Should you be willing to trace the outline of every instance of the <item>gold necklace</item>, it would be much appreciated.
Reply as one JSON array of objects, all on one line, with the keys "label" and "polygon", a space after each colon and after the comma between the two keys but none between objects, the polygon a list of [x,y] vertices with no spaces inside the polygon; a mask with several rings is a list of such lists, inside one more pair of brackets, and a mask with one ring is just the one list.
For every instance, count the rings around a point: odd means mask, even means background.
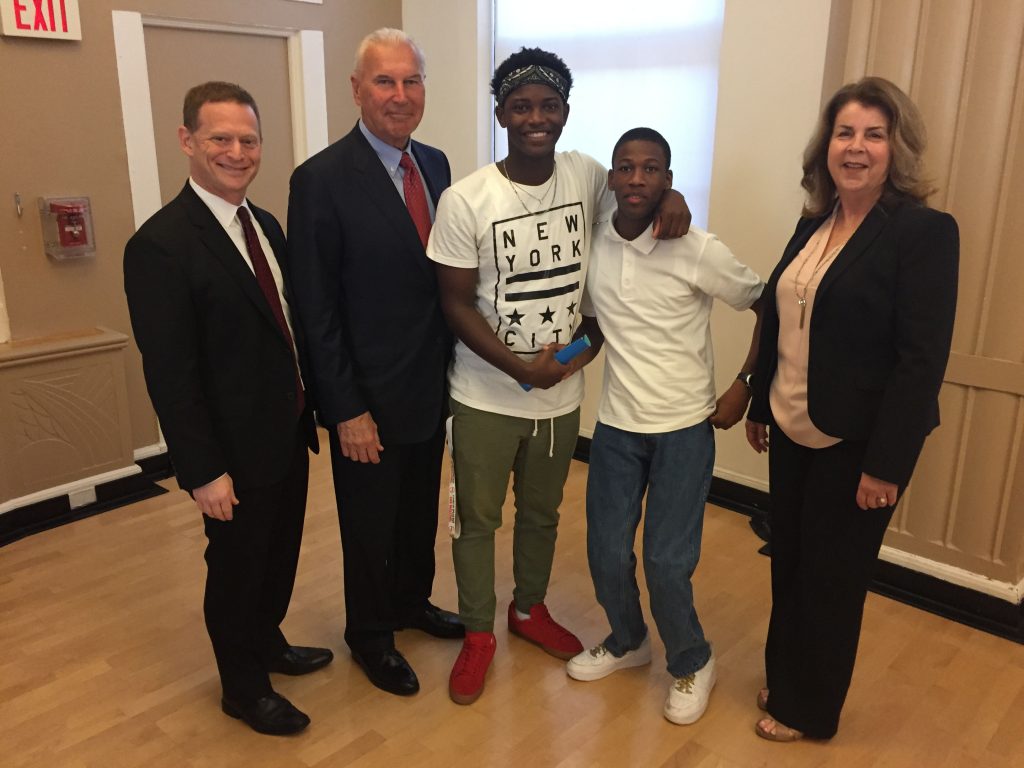
[{"label": "gold necklace", "polygon": [[831,261],[846,244],[847,239],[833,247],[830,251],[821,257],[804,286],[802,294],[800,290],[799,281],[805,267],[809,261],[820,240],[820,235],[815,242],[814,248],[808,250],[808,254],[800,265],[794,279],[794,293],[797,299],[797,303],[800,308],[799,329],[803,330],[805,322],[806,299],[810,284],[821,269]]},{"label": "gold necklace", "polygon": [[507,172],[505,161],[503,160],[496,164],[500,173],[508,182],[514,194],[526,213],[532,215],[540,211],[531,211],[520,195],[517,188],[521,188],[524,193],[542,206],[545,198],[547,197],[549,188],[553,189],[552,196],[552,202],[557,199],[557,192],[558,176],[557,161],[553,161],[554,165],[553,174],[553,183],[549,182],[539,196],[533,194],[523,187],[512,181]]}]

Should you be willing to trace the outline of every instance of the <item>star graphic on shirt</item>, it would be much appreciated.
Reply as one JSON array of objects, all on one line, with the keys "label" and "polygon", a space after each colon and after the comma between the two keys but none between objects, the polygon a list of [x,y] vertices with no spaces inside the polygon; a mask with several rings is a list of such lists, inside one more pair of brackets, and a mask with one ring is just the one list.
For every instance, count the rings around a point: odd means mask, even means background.
[{"label": "star graphic on shirt", "polygon": [[571,315],[575,314],[575,309],[576,305],[575,301],[568,306],[569,315],[570,314]]},{"label": "star graphic on shirt", "polygon": [[519,313],[515,308],[512,313],[505,316],[509,319],[511,325],[522,324],[521,322],[523,315]]},{"label": "star graphic on shirt", "polygon": [[545,311],[540,313],[541,317],[543,318],[542,323],[553,323],[553,318],[554,312],[548,307]]}]

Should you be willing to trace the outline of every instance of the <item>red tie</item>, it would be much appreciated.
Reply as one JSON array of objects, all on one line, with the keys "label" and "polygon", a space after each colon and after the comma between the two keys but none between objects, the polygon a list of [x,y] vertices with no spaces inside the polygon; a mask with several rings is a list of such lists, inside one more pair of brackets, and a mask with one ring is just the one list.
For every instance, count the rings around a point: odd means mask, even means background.
[{"label": "red tie", "polygon": [[[258,284],[294,356],[295,351],[294,343],[285,318],[277,286],[247,209],[243,206],[238,208],[237,215],[242,226],[247,249]],[[298,413],[302,413],[305,406],[304,394],[298,368],[296,363],[295,373]]]},{"label": "red tie", "polygon": [[405,201],[411,217],[418,231],[422,244],[426,247],[431,226],[430,214],[421,177],[415,165],[407,152],[403,152],[399,165],[404,171],[403,186]]}]

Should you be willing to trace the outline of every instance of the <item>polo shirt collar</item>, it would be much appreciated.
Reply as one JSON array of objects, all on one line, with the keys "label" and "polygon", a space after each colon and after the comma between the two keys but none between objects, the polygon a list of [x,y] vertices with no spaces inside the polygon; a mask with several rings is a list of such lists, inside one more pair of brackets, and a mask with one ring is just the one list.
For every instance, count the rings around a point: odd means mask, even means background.
[{"label": "polo shirt collar", "polygon": [[646,255],[650,254],[658,244],[658,240],[653,235],[653,221],[641,234],[631,241],[625,240],[616,230],[612,221],[606,229],[606,236],[614,242],[621,243],[626,243],[636,250]]}]

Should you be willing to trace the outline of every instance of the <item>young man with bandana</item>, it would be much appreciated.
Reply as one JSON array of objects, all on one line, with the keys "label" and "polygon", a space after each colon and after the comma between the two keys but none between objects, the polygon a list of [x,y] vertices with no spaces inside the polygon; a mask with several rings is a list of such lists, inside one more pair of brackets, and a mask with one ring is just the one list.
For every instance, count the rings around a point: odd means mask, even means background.
[{"label": "young man with bandana", "polygon": [[[540,49],[523,49],[499,64],[491,83],[496,119],[508,135],[509,156],[470,175],[442,194],[427,252],[437,265],[443,312],[458,338],[450,374],[454,463],[461,535],[452,542],[461,617],[468,632],[449,680],[450,697],[460,705],[477,700],[495,651],[494,534],[501,524],[501,512],[511,474],[516,508],[513,548],[515,590],[507,613],[509,631],[566,661],[583,650],[580,640],[552,619],[544,603],[553,559],[562,491],[577,438],[583,383],[579,369],[593,357],[586,352],[565,366],[554,355],[572,339],[580,324],[579,308],[595,218],[612,210],[615,197],[606,189],[606,170],[597,160],[577,152],[556,153],[555,146],[567,119],[572,75],[560,57]],[[659,207],[656,229],[663,236],[678,237],[688,229],[689,213],[680,194],[668,190]]]}]

